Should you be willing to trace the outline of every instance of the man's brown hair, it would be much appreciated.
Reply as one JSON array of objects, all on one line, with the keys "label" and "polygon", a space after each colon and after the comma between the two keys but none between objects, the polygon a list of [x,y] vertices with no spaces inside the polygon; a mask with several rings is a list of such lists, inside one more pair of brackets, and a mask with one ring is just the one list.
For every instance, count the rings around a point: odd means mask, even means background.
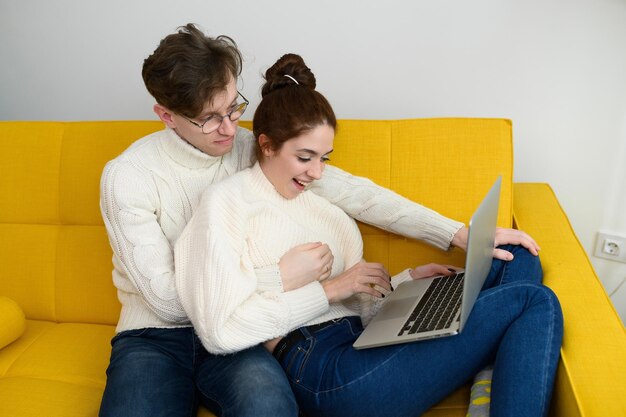
[{"label": "man's brown hair", "polygon": [[192,23],[178,28],[178,32],[166,36],[152,54],[144,61],[142,76],[147,89],[159,104],[176,113],[192,118],[199,116],[207,102],[211,100],[218,93],[225,90],[230,80],[239,78],[242,68],[242,57],[234,40],[226,36],[220,36],[213,38],[207,36]]}]

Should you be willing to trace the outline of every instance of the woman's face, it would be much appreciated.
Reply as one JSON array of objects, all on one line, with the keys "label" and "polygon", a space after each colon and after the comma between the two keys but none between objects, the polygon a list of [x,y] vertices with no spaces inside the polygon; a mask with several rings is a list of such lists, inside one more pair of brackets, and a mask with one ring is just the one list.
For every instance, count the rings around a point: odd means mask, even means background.
[{"label": "woman's face", "polygon": [[[296,198],[310,183],[321,178],[326,163],[330,154],[333,150],[334,134],[334,128],[324,124],[319,126],[285,142],[279,151],[265,150],[260,165],[265,175],[280,195],[287,199]],[[259,139],[261,144],[269,140],[266,136],[262,135]]]}]

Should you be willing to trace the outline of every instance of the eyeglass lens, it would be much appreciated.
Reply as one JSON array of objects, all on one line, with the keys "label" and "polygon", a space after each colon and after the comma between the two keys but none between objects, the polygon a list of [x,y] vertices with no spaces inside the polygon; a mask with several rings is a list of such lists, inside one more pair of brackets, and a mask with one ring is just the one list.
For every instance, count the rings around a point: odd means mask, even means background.
[{"label": "eyeglass lens", "polygon": [[214,116],[205,122],[202,126],[202,130],[204,134],[210,133],[218,128],[221,124],[224,118],[228,117],[233,122],[238,120],[244,113],[247,107],[247,103],[244,102],[237,105],[235,109],[228,114],[222,117],[218,116]]}]

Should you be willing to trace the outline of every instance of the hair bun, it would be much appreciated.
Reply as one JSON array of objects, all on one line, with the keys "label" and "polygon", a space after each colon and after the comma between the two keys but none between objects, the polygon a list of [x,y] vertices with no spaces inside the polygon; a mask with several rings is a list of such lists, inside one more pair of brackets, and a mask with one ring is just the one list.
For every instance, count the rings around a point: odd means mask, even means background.
[{"label": "hair bun", "polygon": [[289,53],[284,55],[271,67],[267,70],[264,77],[266,81],[262,88],[261,92],[263,97],[276,90],[292,86],[299,86],[315,90],[316,86],[316,80],[314,75],[306,65],[302,57],[296,54]]}]

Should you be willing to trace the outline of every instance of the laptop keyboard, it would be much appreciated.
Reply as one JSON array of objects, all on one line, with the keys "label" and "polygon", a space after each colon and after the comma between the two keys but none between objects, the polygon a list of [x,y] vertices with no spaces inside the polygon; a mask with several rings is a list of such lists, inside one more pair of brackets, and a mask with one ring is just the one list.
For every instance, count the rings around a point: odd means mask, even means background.
[{"label": "laptop keyboard", "polygon": [[452,322],[460,306],[463,286],[464,273],[460,273],[453,276],[436,278],[431,284],[399,332],[398,336],[415,333],[442,329],[448,327]]}]

